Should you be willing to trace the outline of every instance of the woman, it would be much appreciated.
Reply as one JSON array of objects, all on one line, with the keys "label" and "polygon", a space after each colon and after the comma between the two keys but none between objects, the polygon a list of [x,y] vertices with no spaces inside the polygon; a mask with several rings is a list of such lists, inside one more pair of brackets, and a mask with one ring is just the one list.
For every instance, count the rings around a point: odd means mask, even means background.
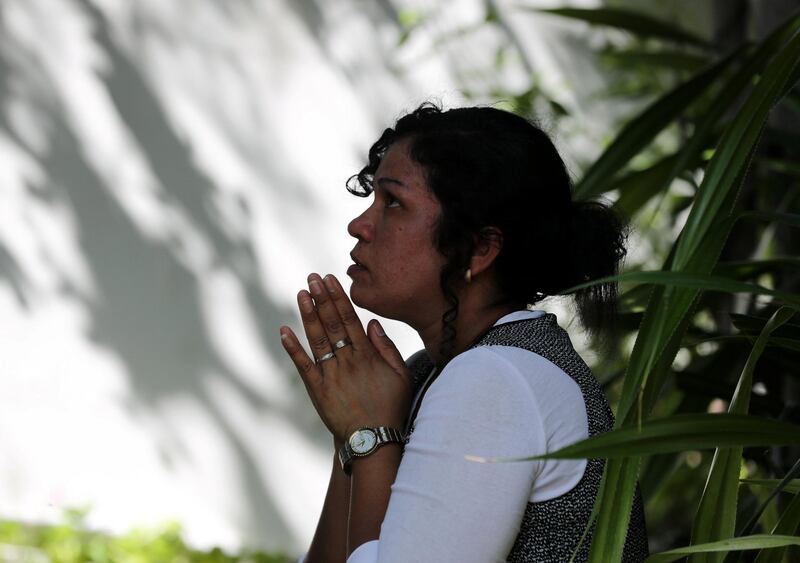
[{"label": "woman", "polygon": [[[376,319],[364,331],[342,286],[334,276],[309,275],[309,290],[298,293],[298,302],[312,357],[289,328],[281,327],[281,341],[301,375],[315,408],[333,436],[335,452],[329,490],[306,562],[412,562],[567,561],[577,547],[576,561],[586,560],[591,534],[581,543],[602,472],[602,460],[555,460],[484,464],[469,460],[468,456],[518,457],[547,453],[610,428],[614,421],[600,388],[552,316],[526,307],[586,280],[614,274],[625,251],[622,224],[601,204],[571,202],[569,175],[551,142],[540,129],[516,115],[484,106],[443,111],[426,103],[385,131],[369,151],[369,163],[347,183],[349,192],[374,198],[367,210],[349,224],[348,231],[357,240],[349,269],[351,302],[376,314],[405,322],[419,333],[425,347],[405,363]],[[582,320],[591,329],[604,321],[613,306],[617,288],[606,283],[576,295]],[[641,561],[648,555],[641,503],[633,509],[624,560]]]}]

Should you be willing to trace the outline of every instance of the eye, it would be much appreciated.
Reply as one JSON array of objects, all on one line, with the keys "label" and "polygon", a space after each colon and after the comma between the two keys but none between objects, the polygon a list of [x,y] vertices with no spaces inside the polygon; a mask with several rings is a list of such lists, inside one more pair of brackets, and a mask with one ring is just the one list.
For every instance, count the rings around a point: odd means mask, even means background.
[{"label": "eye", "polygon": [[400,203],[388,190],[385,194],[385,207],[390,208],[400,207]]}]

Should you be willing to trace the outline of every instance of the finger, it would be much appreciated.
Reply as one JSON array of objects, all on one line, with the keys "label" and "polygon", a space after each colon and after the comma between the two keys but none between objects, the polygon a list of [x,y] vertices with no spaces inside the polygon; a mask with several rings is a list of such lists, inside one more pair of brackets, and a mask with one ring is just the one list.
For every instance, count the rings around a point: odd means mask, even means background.
[{"label": "finger", "polygon": [[[315,304],[316,312],[323,329],[328,337],[330,343],[334,344],[339,343],[348,342],[348,335],[345,329],[337,309],[331,299],[327,289],[323,284],[322,280],[318,274],[311,274],[308,279],[309,283],[309,288]],[[333,350],[337,354],[344,354],[351,353],[351,347],[347,345]]]},{"label": "finger", "polygon": [[314,361],[305,351],[293,331],[289,327],[283,326],[280,329],[280,333],[282,345],[294,364],[310,395],[314,399],[316,387],[321,381],[322,376],[318,367]]},{"label": "finger", "polygon": [[317,360],[332,351],[331,344],[325,332],[319,319],[313,302],[310,293],[302,289],[297,295],[297,299],[305,334],[313,356]]},{"label": "finger", "polygon": [[406,373],[406,366],[402,356],[392,340],[388,337],[380,324],[377,320],[371,320],[368,326],[370,340],[383,359],[398,373]]},{"label": "finger", "polygon": [[340,283],[331,273],[322,278],[331,301],[336,309],[345,331],[347,335],[350,339],[355,349],[364,348],[368,345],[369,340],[350,300]]}]

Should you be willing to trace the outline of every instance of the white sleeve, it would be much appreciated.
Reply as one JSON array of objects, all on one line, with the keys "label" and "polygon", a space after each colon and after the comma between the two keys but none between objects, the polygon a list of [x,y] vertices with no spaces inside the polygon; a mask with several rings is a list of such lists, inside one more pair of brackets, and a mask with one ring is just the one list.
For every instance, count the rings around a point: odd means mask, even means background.
[{"label": "white sleeve", "polygon": [[488,347],[480,347],[461,354],[451,361],[429,388],[417,416],[415,428],[400,464],[378,540],[365,543],[351,554],[347,563],[446,562],[463,563],[505,561],[518,533],[534,480],[541,469],[543,462],[479,463],[465,459],[467,455],[491,457],[518,457],[544,453],[546,445],[538,410],[531,388],[513,365]]}]

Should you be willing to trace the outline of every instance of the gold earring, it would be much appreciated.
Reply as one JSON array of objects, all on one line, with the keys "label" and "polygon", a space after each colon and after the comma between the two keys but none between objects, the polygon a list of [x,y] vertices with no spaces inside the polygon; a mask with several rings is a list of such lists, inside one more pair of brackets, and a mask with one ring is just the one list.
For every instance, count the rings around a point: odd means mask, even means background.
[{"label": "gold earring", "polygon": [[465,274],[464,278],[467,284],[470,284],[472,280],[472,278],[471,269],[468,268],[465,273]]}]

